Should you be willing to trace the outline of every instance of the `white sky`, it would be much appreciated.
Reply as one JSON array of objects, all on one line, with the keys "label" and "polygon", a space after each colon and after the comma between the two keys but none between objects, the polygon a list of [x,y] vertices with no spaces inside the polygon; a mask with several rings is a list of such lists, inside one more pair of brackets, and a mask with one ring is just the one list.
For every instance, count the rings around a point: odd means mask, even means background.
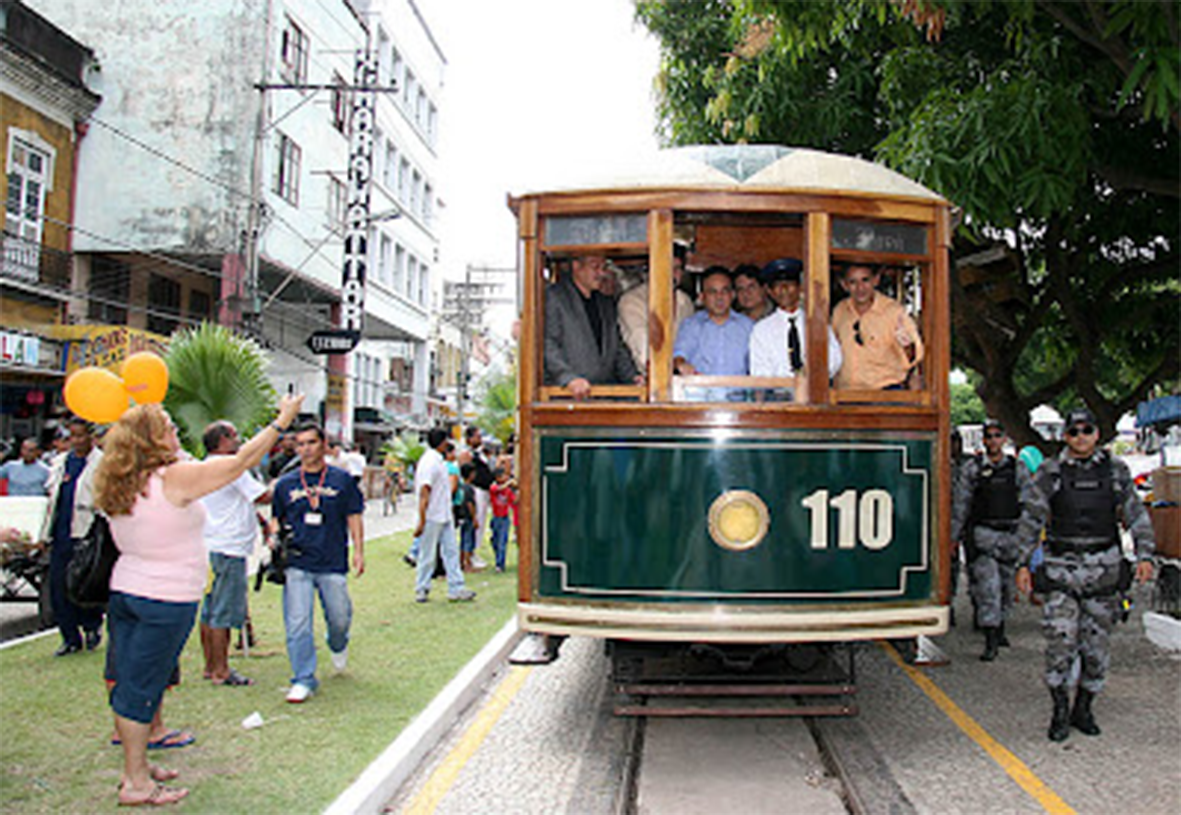
[{"label": "white sky", "polygon": [[[606,161],[650,150],[656,145],[653,83],[659,59],[657,42],[634,19],[632,0],[415,0],[448,59],[440,116],[441,195],[446,205],[442,211],[440,272],[446,279],[462,279],[467,264],[511,268],[516,264],[515,220],[506,205],[506,194],[527,192],[569,163]],[[488,321],[497,333],[507,337],[512,314],[500,309]]]}]

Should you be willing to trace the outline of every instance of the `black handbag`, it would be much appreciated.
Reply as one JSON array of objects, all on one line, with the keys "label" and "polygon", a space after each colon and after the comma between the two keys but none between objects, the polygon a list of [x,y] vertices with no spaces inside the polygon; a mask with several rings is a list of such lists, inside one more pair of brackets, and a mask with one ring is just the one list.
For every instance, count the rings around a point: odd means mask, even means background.
[{"label": "black handbag", "polygon": [[68,564],[65,579],[67,595],[74,604],[83,608],[95,608],[105,606],[109,598],[111,574],[119,553],[111,533],[108,518],[97,512],[85,537],[76,540],[73,554]]}]

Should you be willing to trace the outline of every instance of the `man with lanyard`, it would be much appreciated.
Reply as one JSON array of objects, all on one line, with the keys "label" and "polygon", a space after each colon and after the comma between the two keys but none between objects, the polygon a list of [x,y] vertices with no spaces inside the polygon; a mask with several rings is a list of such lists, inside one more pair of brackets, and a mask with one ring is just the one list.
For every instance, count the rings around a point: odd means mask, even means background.
[{"label": "man with lanyard", "polygon": [[445,430],[437,427],[429,430],[427,441],[429,448],[418,461],[415,476],[415,492],[418,497],[419,521],[414,533],[420,545],[417,561],[416,584],[416,603],[428,602],[430,586],[435,567],[436,553],[440,550],[446,573],[449,600],[463,602],[474,600],[476,593],[466,588],[459,560],[454,524],[452,482],[445,463],[445,449],[451,443]]},{"label": "man with lanyard", "polygon": [[[1071,726],[1092,737],[1101,734],[1090,707],[1094,696],[1102,690],[1110,657],[1109,636],[1119,610],[1118,591],[1129,589],[1132,575],[1121,550],[1118,523],[1121,516],[1133,539],[1136,553],[1135,577],[1142,584],[1152,578],[1155,543],[1151,521],[1135,491],[1127,465],[1097,447],[1098,429],[1094,415],[1086,408],[1069,411],[1065,424],[1065,447],[1057,457],[1046,459],[1034,475],[1030,501],[1025,506],[1016,532],[1021,566],[1016,575],[1018,588],[1027,595],[1033,587],[1028,563],[1042,531],[1046,529],[1046,555],[1038,576],[1044,576],[1043,633],[1046,641],[1044,678],[1053,698],[1053,713],[1048,735],[1052,741],[1066,740]],[[1075,659],[1081,657],[1081,673],[1072,711],[1067,686]]]},{"label": "man with lanyard", "polygon": [[[782,258],[770,262],[763,269],[762,278],[778,308],[766,318],[755,325],[750,338],[750,376],[775,377],[792,377],[803,373],[807,361],[806,340],[806,316],[802,307],[802,263],[796,258]],[[842,366],[842,351],[833,329],[828,327],[828,374],[831,379]]]},{"label": "man with lanyard", "polygon": [[333,665],[338,673],[347,666],[352,607],[347,588],[349,537],[353,544],[353,567],[358,578],[364,573],[363,499],[354,479],[345,471],[325,464],[326,438],[321,427],[309,423],[296,432],[296,447],[301,466],[281,477],[274,485],[272,503],[273,517],[291,533],[283,595],[283,605],[287,650],[294,677],[286,701],[299,704],[307,700],[318,688],[316,648],[313,632],[314,596],[319,594],[327,628],[327,641]]},{"label": "man with lanyard", "polygon": [[91,425],[84,420],[75,417],[68,424],[71,450],[53,459],[47,484],[49,492],[49,509],[41,536],[50,546],[49,591],[55,619],[63,641],[54,655],[59,657],[80,651],[84,643],[87,650],[94,650],[100,644],[103,615],[100,610],[79,608],[68,597],[65,584],[67,568],[74,552],[74,540],[86,534],[93,519],[93,477],[103,453],[94,443]]},{"label": "man with lanyard", "polygon": [[1013,537],[1021,511],[1030,498],[1031,478],[1026,467],[1003,451],[1006,435],[998,420],[987,420],[984,425],[984,453],[965,462],[955,483],[952,525],[952,540],[963,545],[967,557],[970,593],[976,613],[976,621],[985,634],[985,648],[979,659],[992,662],[998,655],[1000,646],[1010,645],[1005,633],[1005,619],[1013,604],[1018,545]]}]

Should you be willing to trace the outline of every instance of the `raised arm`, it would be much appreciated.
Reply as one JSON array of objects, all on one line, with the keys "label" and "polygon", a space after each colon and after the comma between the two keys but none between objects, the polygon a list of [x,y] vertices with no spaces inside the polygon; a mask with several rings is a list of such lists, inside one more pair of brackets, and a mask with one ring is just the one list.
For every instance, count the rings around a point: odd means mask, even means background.
[{"label": "raised arm", "polygon": [[279,414],[276,420],[260,430],[232,456],[216,456],[204,461],[179,462],[168,467],[164,473],[164,494],[172,504],[184,506],[232,482],[248,469],[258,464],[266,452],[275,444],[282,432],[286,431],[295,420],[303,403],[304,395],[284,396],[280,402]]}]

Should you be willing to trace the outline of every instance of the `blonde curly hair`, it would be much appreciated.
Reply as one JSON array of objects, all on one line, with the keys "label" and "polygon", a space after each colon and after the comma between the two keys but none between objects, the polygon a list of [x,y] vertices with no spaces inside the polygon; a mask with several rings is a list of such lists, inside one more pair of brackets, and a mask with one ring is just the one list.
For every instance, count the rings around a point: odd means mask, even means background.
[{"label": "blonde curly hair", "polygon": [[103,442],[103,456],[95,475],[95,506],[110,516],[130,514],[151,473],[179,460],[172,441],[173,422],[159,404],[144,404],[128,410],[105,434]]}]

